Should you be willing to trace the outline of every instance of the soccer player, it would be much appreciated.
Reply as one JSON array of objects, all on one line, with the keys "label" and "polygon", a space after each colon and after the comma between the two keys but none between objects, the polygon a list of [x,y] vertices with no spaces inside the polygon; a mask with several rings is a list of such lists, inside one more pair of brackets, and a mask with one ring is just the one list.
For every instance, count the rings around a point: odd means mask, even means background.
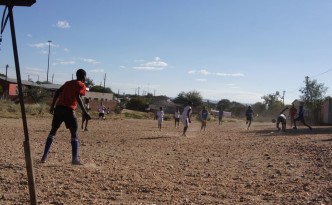
[{"label": "soccer player", "polygon": [[99,107],[98,105],[99,119],[105,120],[105,113],[106,107],[104,106],[102,101],[101,100]]},{"label": "soccer player", "polygon": [[75,115],[75,111],[78,104],[82,110],[87,119],[91,119],[91,118],[88,112],[85,108],[82,101],[81,96],[86,95],[86,87],[84,83],[86,76],[86,72],[82,69],[78,69],[76,73],[77,79],[75,80],[68,81],[57,90],[53,98],[52,104],[50,108],[50,113],[53,114],[52,127],[50,132],[47,138],[43,155],[41,160],[42,164],[46,162],[49,151],[58,129],[63,121],[67,129],[69,129],[71,135],[72,157],[72,165],[79,165],[81,164],[78,158],[78,145],[79,145],[77,132],[78,126],[77,119]]},{"label": "soccer player", "polygon": [[182,136],[186,136],[186,132],[188,128],[190,123],[191,123],[191,119],[190,119],[192,112],[192,103],[193,102],[189,101],[187,106],[184,109],[181,116],[181,120],[184,126],[183,132]]},{"label": "soccer player", "polygon": [[180,115],[180,111],[178,107],[174,114],[175,126],[175,127],[179,127]]},{"label": "soccer player", "polygon": [[[87,128],[89,119],[85,117],[87,116],[84,114],[86,113],[82,112],[82,123],[81,128],[85,130],[83,131],[88,131],[88,130]],[[87,98],[85,98],[84,105],[85,108],[88,112],[90,109],[89,99]],[[84,123],[85,121],[85,128],[83,127]]]},{"label": "soccer player", "polygon": [[208,117],[209,113],[205,106],[204,106],[200,113],[201,123],[201,131],[204,129],[205,132]]},{"label": "soccer player", "polygon": [[300,105],[299,110],[298,117],[294,119],[294,125],[293,129],[297,129],[296,122],[297,121],[303,122],[301,123],[306,126],[311,130],[312,130],[312,127],[310,125],[306,124],[304,117],[304,112],[303,105]]},{"label": "soccer player", "polygon": [[246,124],[248,124],[247,130],[248,129],[249,131],[249,127],[251,126],[252,119],[253,117],[253,113],[254,113],[251,107],[252,106],[248,106],[248,110],[247,108],[245,115],[246,115]]},{"label": "soccer player", "polygon": [[291,128],[292,126],[293,128],[295,116],[297,112],[297,110],[294,105],[293,103],[292,106],[289,110],[289,116],[291,124]]},{"label": "soccer player", "polygon": [[276,126],[279,132],[280,130],[279,124],[281,123],[282,125],[282,131],[284,131],[285,133],[286,129],[286,117],[283,113],[284,111],[288,109],[288,107],[287,107],[283,109],[280,113],[277,119]]},{"label": "soccer player", "polygon": [[223,112],[222,108],[220,106],[218,116],[219,121],[219,125],[221,125],[222,124]]},{"label": "soccer player", "polygon": [[158,127],[161,132],[161,130],[163,121],[164,113],[163,109],[161,106],[160,109],[157,113]]}]

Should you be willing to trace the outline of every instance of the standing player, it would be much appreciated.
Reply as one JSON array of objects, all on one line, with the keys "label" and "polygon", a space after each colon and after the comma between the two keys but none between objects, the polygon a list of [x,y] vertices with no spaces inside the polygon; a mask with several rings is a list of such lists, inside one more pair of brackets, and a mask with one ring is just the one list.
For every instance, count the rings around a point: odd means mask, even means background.
[{"label": "standing player", "polygon": [[178,107],[174,114],[175,126],[175,127],[179,127],[180,115],[180,111]]},{"label": "standing player", "polygon": [[279,124],[281,123],[282,125],[282,131],[284,131],[285,133],[286,129],[286,117],[283,113],[284,111],[288,109],[288,107],[287,107],[283,109],[280,113],[277,119],[276,126],[279,132],[280,130]]},{"label": "standing player", "polygon": [[218,116],[219,121],[219,125],[221,125],[222,124],[223,112],[222,108],[220,106]]},{"label": "standing player", "polygon": [[294,119],[294,129],[297,129],[296,122],[297,121],[303,122],[301,123],[306,126],[311,130],[312,130],[312,127],[309,125],[305,123],[304,116],[304,112],[303,105],[300,105],[299,110],[298,117]]},{"label": "standing player", "polygon": [[248,106],[248,110],[247,108],[245,115],[246,115],[246,124],[248,124],[247,130],[249,130],[249,128],[251,125],[252,120],[254,112],[253,111],[251,107],[252,106]]},{"label": "standing player", "polygon": [[289,110],[289,114],[291,125],[292,128],[294,126],[294,122],[295,116],[297,112],[297,110],[294,105],[293,103],[292,106]]},{"label": "standing player", "polygon": [[186,136],[186,132],[188,128],[190,123],[191,123],[191,119],[190,119],[192,111],[192,103],[193,102],[189,101],[187,106],[184,109],[181,116],[181,120],[184,126],[183,132],[182,136]]},{"label": "standing player", "polygon": [[163,121],[164,113],[163,109],[161,106],[160,109],[157,113],[158,127],[161,132],[161,130]]},{"label": "standing player", "polygon": [[204,106],[200,113],[201,123],[201,131],[204,130],[205,132],[208,117],[209,113],[205,106]]},{"label": "standing player", "polygon": [[71,135],[72,157],[72,165],[79,165],[81,164],[78,158],[78,137],[77,132],[78,126],[77,119],[75,115],[75,111],[78,104],[86,116],[87,119],[91,119],[89,114],[85,108],[81,99],[81,96],[86,94],[86,87],[84,83],[86,77],[86,73],[82,68],[76,71],[77,80],[68,81],[57,90],[54,96],[50,110],[50,113],[53,114],[52,127],[50,132],[47,138],[43,155],[41,160],[42,164],[46,162],[49,151],[57,131],[63,121],[66,126],[66,128],[70,130]]},{"label": "standing player", "polygon": [[105,120],[105,113],[106,107],[104,106],[102,101],[101,100],[99,107],[98,105],[99,119]]},{"label": "standing player", "polygon": [[[88,131],[87,126],[88,126],[88,122],[89,120],[84,113],[83,111],[82,113],[82,124],[81,128],[85,130],[83,131]],[[88,112],[90,109],[89,99],[87,98],[85,98],[84,105],[85,108]],[[84,123],[85,121],[85,128],[83,128]]]}]

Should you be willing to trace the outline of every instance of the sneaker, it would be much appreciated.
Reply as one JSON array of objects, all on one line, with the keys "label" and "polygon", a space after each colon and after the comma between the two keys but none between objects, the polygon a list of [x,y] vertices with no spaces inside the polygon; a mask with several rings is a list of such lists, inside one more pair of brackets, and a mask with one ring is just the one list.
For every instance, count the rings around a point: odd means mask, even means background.
[{"label": "sneaker", "polygon": [[78,160],[72,160],[72,165],[84,165]]},{"label": "sneaker", "polygon": [[42,158],[40,161],[40,163],[46,163],[46,159]]},{"label": "sneaker", "polygon": [[86,129],[85,127],[84,131],[88,131],[87,127]]}]

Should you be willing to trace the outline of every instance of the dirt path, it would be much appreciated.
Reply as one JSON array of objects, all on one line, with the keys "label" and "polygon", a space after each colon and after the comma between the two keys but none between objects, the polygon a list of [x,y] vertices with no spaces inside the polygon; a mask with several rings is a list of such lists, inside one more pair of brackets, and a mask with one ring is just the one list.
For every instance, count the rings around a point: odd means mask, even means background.
[{"label": "dirt path", "polygon": [[[44,164],[39,163],[51,122],[50,118],[28,119],[30,141],[33,152],[34,170],[39,204],[235,204],[332,204],[332,134],[331,127],[314,127],[313,132],[301,126],[298,130],[289,130],[285,133],[277,133],[273,123],[253,123],[251,131],[246,130],[243,122],[226,122],[220,126],[215,122],[208,122],[206,132],[200,132],[200,122],[193,122],[186,137],[181,137],[182,125],[175,129],[173,122],[166,121],[162,131],[157,130],[157,121],[126,119],[121,120],[91,121],[88,132],[79,131],[80,143],[80,156],[83,166],[74,166],[70,165],[71,155],[70,137],[68,131],[61,127],[49,154],[49,160]],[[22,146],[24,137],[21,120],[0,118],[0,128],[2,148],[0,152],[0,204],[29,204],[29,197],[23,147]]]}]

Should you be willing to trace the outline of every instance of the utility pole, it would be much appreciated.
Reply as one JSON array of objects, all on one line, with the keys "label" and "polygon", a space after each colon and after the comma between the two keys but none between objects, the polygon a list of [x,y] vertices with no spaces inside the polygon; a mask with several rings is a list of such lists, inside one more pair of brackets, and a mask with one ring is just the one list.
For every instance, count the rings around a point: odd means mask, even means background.
[{"label": "utility pole", "polygon": [[139,91],[140,87],[138,87],[138,97],[139,95]]},{"label": "utility pole", "polygon": [[6,82],[7,80],[7,72],[9,65],[7,63],[6,68]]},{"label": "utility pole", "polygon": [[283,98],[282,96],[283,100],[283,105],[285,105],[284,100],[285,96],[285,92],[287,91],[283,91]]},{"label": "utility pole", "polygon": [[104,81],[104,93],[105,91],[105,86],[106,78],[106,74],[105,72]]},{"label": "utility pole", "polygon": [[53,85],[54,74],[53,72],[52,77],[52,83]]},{"label": "utility pole", "polygon": [[48,79],[49,73],[49,67],[50,53],[50,43],[53,42],[49,40],[48,42],[49,44],[48,59],[48,63],[47,72],[47,83],[49,83]]}]

